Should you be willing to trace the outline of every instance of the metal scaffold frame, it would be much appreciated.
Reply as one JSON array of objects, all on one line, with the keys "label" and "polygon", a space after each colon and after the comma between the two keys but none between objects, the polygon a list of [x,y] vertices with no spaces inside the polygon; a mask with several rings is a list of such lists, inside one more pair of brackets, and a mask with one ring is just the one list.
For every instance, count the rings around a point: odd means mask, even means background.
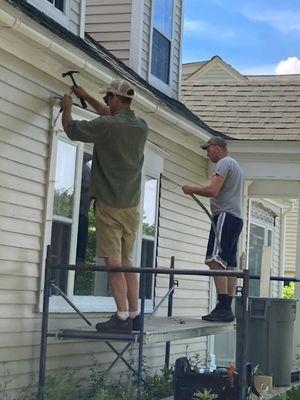
[{"label": "metal scaffold frame", "polygon": [[[172,309],[173,293],[177,283],[174,279],[174,275],[205,276],[212,276],[236,277],[243,279],[243,286],[240,288],[242,316],[237,319],[236,352],[236,366],[239,374],[238,385],[239,396],[237,400],[246,400],[248,387],[247,378],[247,335],[248,313],[249,277],[248,270],[240,271],[215,271],[199,269],[175,269],[175,260],[172,256],[170,268],[143,268],[121,267],[98,267],[70,265],[53,265],[50,245],[48,247],[45,271],[42,324],[39,372],[39,388],[38,399],[43,400],[44,389],[46,378],[46,366],[48,338],[51,337],[70,339],[80,339],[103,340],[116,353],[117,357],[113,362],[109,368],[112,368],[116,361],[120,358],[137,376],[137,386],[140,392],[142,384],[143,354],[145,340],[144,339],[145,304],[146,290],[145,282],[146,274],[154,274],[169,275],[169,290],[165,297],[169,296],[168,313],[169,318],[172,314]],[[55,270],[74,271],[87,271],[98,272],[103,271],[115,272],[140,273],[141,319],[141,328],[139,333],[127,334],[113,334],[107,333],[103,334],[96,332],[90,332],[71,330],[62,330],[54,333],[49,331],[48,327],[49,317],[49,302],[51,291],[51,287],[58,291],[59,293],[76,312],[90,325],[92,325],[88,320],[57,286],[51,280],[51,272]],[[129,365],[123,356],[130,344],[134,342],[138,344],[138,361],[137,372]],[[117,351],[110,341],[128,342],[122,351]],[[165,364],[168,365],[170,356],[170,341],[166,340]],[[212,332],[213,335],[216,331]]]}]

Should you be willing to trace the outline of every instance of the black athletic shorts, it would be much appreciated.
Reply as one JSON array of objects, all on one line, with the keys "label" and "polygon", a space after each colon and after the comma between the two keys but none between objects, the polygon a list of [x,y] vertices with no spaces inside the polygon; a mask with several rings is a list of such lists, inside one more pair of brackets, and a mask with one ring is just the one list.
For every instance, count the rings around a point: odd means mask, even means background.
[{"label": "black athletic shorts", "polygon": [[215,215],[213,219],[218,235],[218,240],[216,239],[214,230],[212,226],[210,232],[205,262],[207,264],[214,261],[219,263],[224,268],[229,269],[233,269],[237,268],[237,261],[236,257],[237,253],[237,248],[239,236],[242,230],[243,224],[243,220],[230,214],[225,212],[222,212]]}]

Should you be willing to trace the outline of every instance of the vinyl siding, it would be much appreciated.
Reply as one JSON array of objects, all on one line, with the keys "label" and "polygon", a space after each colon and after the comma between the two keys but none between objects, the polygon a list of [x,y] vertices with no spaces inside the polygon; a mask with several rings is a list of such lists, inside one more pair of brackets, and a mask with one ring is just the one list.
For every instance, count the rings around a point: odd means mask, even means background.
[{"label": "vinyl siding", "polygon": [[206,84],[213,83],[211,84],[225,83],[238,81],[239,79],[228,72],[228,71],[217,64],[216,64],[209,68],[205,69],[205,65],[203,68],[203,71],[199,70],[199,75],[197,74],[194,76],[189,77],[188,81],[202,82],[200,83]]},{"label": "vinyl siding", "polygon": [[81,0],[70,0],[70,17],[69,15],[70,23],[69,28],[74,34],[78,35],[80,34],[80,30],[81,10]]},{"label": "vinyl siding", "polygon": [[144,4],[143,25],[142,46],[141,59],[141,75],[144,79],[148,80],[148,76],[150,68],[150,49],[151,41],[152,9],[152,1],[150,0],[144,0]]},{"label": "vinyl siding", "polygon": [[[11,394],[32,382],[32,375],[37,373],[41,326],[41,314],[37,311],[40,283],[44,225],[48,178],[48,168],[51,120],[50,97],[65,91],[65,86],[41,71],[8,53],[0,51],[0,80],[2,101],[0,115],[0,276],[0,358],[1,362],[0,375],[1,382],[7,382],[7,390]],[[162,180],[158,246],[158,266],[169,266],[171,254],[176,257],[176,266],[190,268],[203,266],[204,254],[209,226],[207,218],[195,203],[174,186]],[[51,339],[48,346],[47,373],[55,373],[59,368],[70,367],[80,372],[80,378],[84,381],[92,364],[92,355],[104,368],[114,359],[114,355],[103,342],[81,341],[67,341],[61,342]],[[206,169],[206,160],[152,131],[150,137],[156,143],[169,150],[164,173],[180,183],[205,183]],[[195,278],[182,277],[174,299],[174,316],[198,316],[207,311],[209,296],[208,278]],[[204,358],[206,350],[206,337],[172,344],[172,359],[185,355],[186,351],[193,353],[200,352]],[[74,314],[51,314],[49,329],[69,328],[82,325],[80,318]],[[163,364],[164,343],[145,347],[145,356],[150,367],[159,369]],[[160,275],[157,279],[157,303],[168,287],[168,280]],[[117,376],[126,369],[119,361],[112,372]],[[93,324],[97,321],[97,313],[86,313]],[[162,122],[158,129],[162,132],[168,128]],[[133,357],[130,353],[125,356],[128,360]],[[123,345],[115,344],[119,348]]]},{"label": "vinyl siding", "polygon": [[86,26],[86,30],[93,38],[110,51],[118,58],[127,64],[129,63],[130,47],[131,14],[131,0],[104,0],[100,2],[97,0],[87,0]]},{"label": "vinyl siding", "polygon": [[181,32],[183,28],[182,25],[182,0],[175,0],[174,23],[174,35],[172,40],[173,44],[173,59],[171,63],[171,75],[170,84],[172,91],[172,97],[178,98],[179,94],[180,75],[181,67],[181,45],[182,47],[181,38]]},{"label": "vinyl siding", "polygon": [[[204,258],[210,225],[208,218],[195,202],[188,196],[184,195],[180,188],[162,178],[159,217],[159,231],[157,255],[157,266],[162,267],[170,267],[170,256],[175,256],[175,268],[207,268],[204,264]],[[203,184],[207,183],[206,175],[207,161],[194,153],[177,145],[151,131],[150,139],[168,150],[168,155],[164,163],[164,170],[163,174],[181,185],[186,184]],[[173,302],[174,306],[173,317],[193,317],[198,318],[207,312],[209,304],[209,279],[205,277],[178,276],[179,286],[175,289]],[[201,354],[202,359],[206,358],[207,338],[198,338],[189,340],[172,342],[171,349],[171,360],[184,356],[186,352],[190,355],[197,353]],[[156,305],[167,292],[169,285],[169,278],[165,276],[158,276],[156,281],[155,298]],[[167,304],[164,303],[157,315],[166,315]],[[162,353],[165,345],[161,345]]]},{"label": "vinyl siding", "polygon": [[298,214],[298,202],[296,202],[294,210],[288,213],[286,219],[286,230],[285,253],[285,258],[284,262],[285,268],[285,275],[292,276],[295,274],[296,266],[296,258],[297,236]]}]

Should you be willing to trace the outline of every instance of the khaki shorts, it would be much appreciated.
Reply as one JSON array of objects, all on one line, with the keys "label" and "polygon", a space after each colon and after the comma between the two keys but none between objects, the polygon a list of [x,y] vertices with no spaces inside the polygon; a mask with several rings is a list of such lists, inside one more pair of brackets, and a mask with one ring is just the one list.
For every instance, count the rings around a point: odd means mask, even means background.
[{"label": "khaki shorts", "polygon": [[95,206],[95,222],[97,238],[97,257],[109,257],[116,256],[121,257],[123,267],[124,266],[133,266],[132,257],[132,253],[139,222],[139,213],[137,207],[118,209],[105,204],[99,201],[96,201]]}]

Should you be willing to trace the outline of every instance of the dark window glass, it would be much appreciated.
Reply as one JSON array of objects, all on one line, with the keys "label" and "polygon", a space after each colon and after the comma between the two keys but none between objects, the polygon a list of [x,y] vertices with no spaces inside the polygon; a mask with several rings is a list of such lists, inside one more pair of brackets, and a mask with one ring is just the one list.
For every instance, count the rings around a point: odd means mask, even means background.
[{"label": "dark window glass", "polygon": [[64,0],[46,0],[52,4],[58,9],[63,12],[64,10]]},{"label": "dark window glass", "polygon": [[[65,223],[58,221],[53,221],[52,226],[52,233],[51,242],[52,254],[54,255],[53,264],[68,264],[69,262],[70,239],[71,235],[71,224]],[[67,293],[67,271],[53,271],[51,278],[60,289],[65,293]],[[55,291],[51,294],[56,294]]]},{"label": "dark window glass", "polygon": [[152,74],[164,82],[168,84],[169,83],[170,61],[171,42],[165,37],[155,29],[153,29],[152,50],[151,70]]},{"label": "dark window glass", "polygon": [[[93,204],[89,196],[89,192],[91,173],[92,157],[89,153],[84,153],[82,171],[81,190],[79,216],[77,241],[76,264],[95,265],[96,255],[96,237],[95,222]],[[94,272],[82,271],[78,271],[75,275],[74,295],[95,295],[95,280],[96,276]]]}]

